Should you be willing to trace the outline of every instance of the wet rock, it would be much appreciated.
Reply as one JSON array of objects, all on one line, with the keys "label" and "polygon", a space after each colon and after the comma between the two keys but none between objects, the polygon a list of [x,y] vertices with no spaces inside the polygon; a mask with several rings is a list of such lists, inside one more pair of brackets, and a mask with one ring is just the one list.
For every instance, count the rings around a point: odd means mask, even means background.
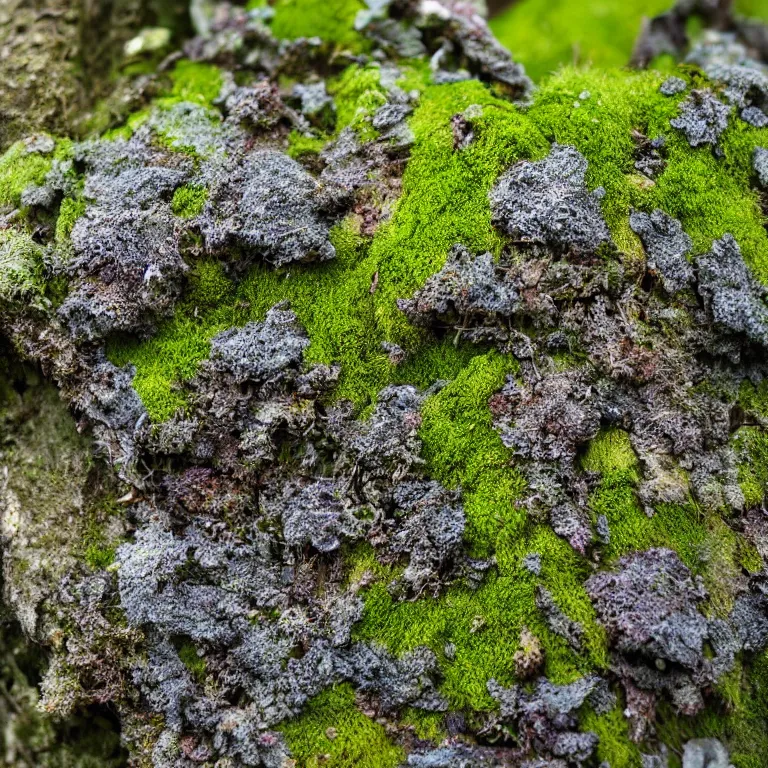
[{"label": "wet rock", "polygon": [[490,192],[493,223],[507,234],[523,243],[547,245],[559,250],[578,252],[594,252],[601,244],[610,242],[610,234],[601,213],[599,202],[602,196],[602,190],[588,191],[585,181],[587,161],[573,146],[554,144],[548,158],[535,162],[524,161],[514,165],[502,174]]}]

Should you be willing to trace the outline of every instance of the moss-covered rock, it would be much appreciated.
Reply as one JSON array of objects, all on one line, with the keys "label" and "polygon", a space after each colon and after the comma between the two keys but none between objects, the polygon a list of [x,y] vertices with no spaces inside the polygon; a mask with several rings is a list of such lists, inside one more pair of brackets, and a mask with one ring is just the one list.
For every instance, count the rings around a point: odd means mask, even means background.
[{"label": "moss-covered rock", "polygon": [[[736,768],[761,765],[768,740],[763,670],[768,639],[766,564],[768,261],[762,150],[768,148],[768,59],[763,26],[686,2],[647,25],[634,54],[650,67],[624,70],[640,15],[666,9],[594,3],[579,24],[609,12],[622,24],[608,44],[588,30],[589,54],[545,77],[564,58],[547,19],[569,24],[574,10],[522,1],[508,13],[536,87],[472,7],[449,4],[281,1],[191,10],[200,34],[154,72],[123,72],[142,92],[133,115],[111,115],[87,142],[39,135],[14,143],[0,160],[0,326],[14,353],[39,368],[46,383],[11,373],[4,407],[3,611],[46,651],[37,723],[50,743],[67,741],[55,718],[87,718],[108,702],[134,765],[282,766],[657,765],[725,749]],[[72,742],[83,767],[92,747]],[[14,768],[26,759],[19,750],[4,760]]]}]

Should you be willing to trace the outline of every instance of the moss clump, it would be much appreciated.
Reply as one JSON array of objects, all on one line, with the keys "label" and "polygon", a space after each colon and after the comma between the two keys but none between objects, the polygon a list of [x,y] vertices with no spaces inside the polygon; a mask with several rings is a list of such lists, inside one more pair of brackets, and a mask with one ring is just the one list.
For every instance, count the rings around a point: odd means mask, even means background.
[{"label": "moss clump", "polygon": [[748,507],[757,507],[764,501],[768,484],[768,437],[763,430],[755,427],[743,427],[734,436],[734,446],[740,459],[739,468],[739,481],[741,489]]},{"label": "moss clump", "polygon": [[311,700],[299,717],[281,726],[293,756],[303,768],[392,768],[401,764],[404,758],[403,750],[389,742],[384,728],[360,712],[355,705],[354,689],[346,684],[329,688]]},{"label": "moss clump", "polygon": [[594,517],[605,515],[610,531],[610,542],[604,547],[604,554],[609,562],[631,552],[656,547],[667,547],[676,551],[682,560],[693,572],[702,576],[710,596],[709,609],[718,615],[726,615],[732,606],[733,590],[740,568],[753,569],[760,562],[754,549],[743,536],[733,531],[717,513],[705,511],[692,500],[685,504],[658,504],[652,517],[646,516],[637,498],[635,485],[639,479],[630,446],[619,430],[610,430],[600,434],[589,447],[583,459],[585,468],[600,472],[603,478],[589,500]]},{"label": "moss clump", "polygon": [[214,65],[198,62],[194,62],[186,59],[178,62],[170,75],[172,84],[171,90],[164,101],[172,103],[184,101],[196,103],[205,106],[211,106],[214,100],[218,96],[222,83],[222,76],[220,70]]},{"label": "moss clump", "polygon": [[14,301],[41,295],[42,264],[43,252],[28,233],[8,229],[0,231],[0,298],[5,301]]},{"label": "moss clump", "polygon": [[[370,45],[355,31],[354,24],[357,13],[367,7],[361,0],[278,0],[273,4],[274,14],[271,23],[272,34],[281,39],[296,39],[302,37],[320,37],[323,41],[336,44],[357,51],[363,50]],[[257,7],[255,3],[248,7]]]},{"label": "moss clump", "polygon": [[48,171],[51,167],[52,159],[50,155],[44,155],[38,152],[29,152],[27,145],[24,141],[16,141],[0,158],[0,206],[9,206],[18,207],[21,203],[21,195],[28,186],[42,184]]},{"label": "moss clump", "polygon": [[207,667],[205,659],[199,655],[194,644],[188,641],[182,643],[176,648],[180,659],[198,683],[201,684],[205,681]]},{"label": "moss clump", "polygon": [[171,203],[172,212],[181,218],[193,218],[200,214],[208,198],[208,193],[207,189],[201,186],[192,184],[186,184],[175,190]]},{"label": "moss clump", "polygon": [[[755,146],[768,142],[768,129],[754,129],[735,117],[720,139],[726,156],[719,158],[707,147],[692,148],[681,133],[670,127],[670,119],[677,115],[679,98],[664,97],[657,89],[666,76],[654,72],[582,72],[569,67],[541,87],[528,114],[548,139],[575,146],[588,160],[587,182],[590,188],[601,186],[607,191],[602,203],[603,212],[617,246],[628,255],[641,255],[639,240],[629,228],[628,218],[631,207],[648,212],[658,207],[679,220],[694,242],[694,252],[707,252],[714,240],[729,232],[735,236],[746,259],[759,279],[768,282],[768,243],[757,192],[752,188],[752,157]],[[633,129],[651,138],[665,136],[667,167],[651,186],[641,188],[633,182],[636,146],[632,138]],[[686,70],[680,75],[691,78]],[[589,98],[578,98],[588,92]]]},{"label": "moss clump", "polygon": [[[449,487],[462,487],[467,525],[466,539],[471,550],[477,556],[494,556],[498,567],[477,590],[456,586],[436,600],[396,603],[389,594],[385,578],[366,592],[364,618],[356,631],[362,639],[385,643],[396,655],[425,643],[437,653],[444,681],[441,689],[454,707],[489,711],[494,705],[485,685],[493,677],[503,683],[513,683],[516,642],[524,625],[540,638],[545,650],[546,675],[557,682],[568,682],[587,671],[605,665],[604,637],[581,583],[589,573],[589,564],[547,527],[530,521],[524,509],[517,505],[525,488],[524,480],[512,463],[512,457],[492,427],[487,401],[501,386],[515,363],[495,353],[474,357],[449,385],[428,400],[424,407],[421,434],[429,474]],[[561,609],[584,626],[584,652],[576,655],[562,638],[550,632],[535,604],[535,587],[540,583],[548,589]],[[522,566],[524,556],[537,551],[542,559],[541,577],[535,577]],[[453,647],[449,658],[444,651],[449,643]]]},{"label": "moss clump", "polygon": [[85,212],[86,208],[86,204],[84,200],[77,198],[67,197],[62,200],[59,210],[55,231],[55,240],[57,245],[61,248],[65,246],[70,236],[75,223]]}]

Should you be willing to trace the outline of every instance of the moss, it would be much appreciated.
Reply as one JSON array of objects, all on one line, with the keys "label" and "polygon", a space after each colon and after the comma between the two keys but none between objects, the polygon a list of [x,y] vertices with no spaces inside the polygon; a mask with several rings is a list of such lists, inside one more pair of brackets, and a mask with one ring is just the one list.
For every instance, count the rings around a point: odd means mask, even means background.
[{"label": "moss", "polygon": [[166,98],[173,102],[187,101],[210,107],[218,95],[222,84],[222,78],[221,71],[213,65],[184,59],[178,62],[170,75],[172,84],[171,90]]},{"label": "moss", "polygon": [[591,731],[599,737],[599,741],[596,751],[596,756],[600,763],[623,768],[641,768],[642,762],[641,754],[637,745],[630,741],[628,733],[628,724],[621,707],[618,706],[600,716],[591,711],[584,712],[581,722],[581,730],[585,732]]},{"label": "moss", "polygon": [[684,744],[688,739],[712,737],[721,739],[729,750],[730,762],[737,768],[765,768],[765,756],[768,752],[768,725],[765,718],[768,705],[768,652],[763,651],[754,658],[749,669],[740,677],[744,681],[741,685],[733,687],[730,699],[725,702],[710,701],[708,709],[694,718],[685,718],[676,715],[668,703],[664,703],[659,707],[656,728],[659,739],[670,747],[670,768],[680,768],[680,755]]},{"label": "moss", "polygon": [[395,768],[402,763],[404,756],[402,749],[392,744],[388,739],[384,728],[366,716],[356,708],[353,688],[345,684],[328,689],[312,699],[299,717],[280,726],[294,757],[301,768],[316,768],[321,765],[325,768]]},{"label": "moss", "polygon": [[[755,129],[735,117],[720,139],[725,157],[719,158],[707,147],[691,148],[681,132],[671,129],[669,120],[677,115],[679,98],[663,97],[657,89],[666,76],[652,72],[583,72],[569,68],[545,83],[537,93],[529,116],[548,139],[576,146],[588,160],[587,182],[590,188],[601,186],[607,191],[601,206],[618,248],[628,255],[641,256],[639,240],[629,228],[628,217],[631,208],[648,211],[658,208],[679,219],[693,241],[695,253],[708,251],[713,240],[729,233],[734,235],[754,273],[761,281],[768,282],[768,242],[757,192],[751,188],[753,151],[755,146],[768,142],[768,129]],[[666,140],[667,168],[648,189],[642,189],[633,183],[635,146],[631,136],[634,129],[652,138],[664,135]],[[679,74],[689,79],[701,77],[684,68]],[[578,99],[587,90],[590,98]]]},{"label": "moss", "polygon": [[101,570],[105,569],[113,563],[115,559],[116,549],[114,546],[100,546],[96,544],[91,544],[86,548],[84,558],[87,564],[95,570]]},{"label": "moss", "polygon": [[[517,504],[526,485],[492,426],[487,400],[503,384],[506,374],[515,368],[514,360],[492,353],[475,357],[450,384],[428,400],[423,409],[422,437],[429,474],[450,487],[462,487],[467,524],[466,538],[475,555],[496,558],[497,568],[476,591],[457,585],[439,599],[394,603],[383,580],[366,592],[364,617],[356,632],[362,638],[384,643],[396,654],[426,643],[437,653],[444,678],[442,689],[454,707],[486,710],[494,707],[485,686],[491,676],[507,684],[514,680],[514,655],[522,627],[527,626],[540,638],[545,649],[547,676],[564,683],[589,670],[605,664],[604,639],[581,583],[588,574],[590,566],[546,526],[534,524]],[[585,651],[578,655],[548,629],[535,605],[534,590],[539,581],[549,589],[561,609],[585,627]],[[531,551],[542,555],[542,573],[540,581],[522,567],[522,558]],[[444,651],[448,642],[456,648],[448,659]]]},{"label": "moss", "polygon": [[530,75],[537,80],[563,65],[572,64],[602,67],[620,67],[627,64],[644,16],[652,16],[670,9],[670,0],[592,0],[588,3],[574,3],[567,0],[522,0],[491,21],[491,28],[499,39],[526,68]]},{"label": "moss", "polygon": [[442,742],[447,737],[447,733],[444,722],[445,718],[444,713],[434,712],[429,712],[411,707],[407,707],[404,712],[401,719],[401,723],[406,726],[410,726],[419,739],[426,740],[436,743]]},{"label": "moss", "polygon": [[28,186],[42,184],[51,166],[52,157],[35,152],[28,152],[24,141],[18,141],[9,148],[0,158],[0,206],[10,206],[17,207],[21,204],[20,199],[23,192]]},{"label": "moss", "polygon": [[[594,517],[605,514],[610,530],[610,543],[604,547],[604,554],[610,562],[630,552],[656,547],[668,547],[675,550],[683,561],[693,572],[702,576],[709,593],[708,610],[719,616],[727,614],[732,606],[734,585],[741,568],[753,569],[760,560],[753,548],[740,534],[733,531],[716,513],[704,511],[691,500],[686,504],[658,504],[652,516],[646,515],[638,501],[635,488],[638,475],[623,438],[616,437],[618,431],[603,432],[587,450],[583,462],[590,468],[602,473],[601,481],[590,497],[590,506]],[[612,444],[613,450],[607,452],[605,444]]]},{"label": "moss", "polygon": [[377,133],[370,124],[371,118],[376,110],[387,102],[386,89],[380,84],[380,67],[375,64],[365,66],[353,65],[345,69],[343,73],[336,78],[331,79],[328,84],[328,92],[333,97],[336,108],[336,128],[338,133],[344,128],[349,127],[356,131],[360,140],[370,140],[376,137]]},{"label": "moss", "polygon": [[208,198],[208,193],[207,189],[201,186],[192,184],[185,184],[175,190],[171,203],[171,207],[174,214],[182,218],[192,218],[200,214]]},{"label": "moss", "polygon": [[757,507],[764,501],[768,484],[768,437],[763,430],[753,427],[743,427],[734,435],[733,444],[739,458],[739,483],[748,507]]},{"label": "moss", "polygon": [[320,37],[323,41],[337,44],[355,51],[361,51],[368,47],[365,41],[354,28],[355,17],[359,11],[367,7],[361,0],[276,0],[273,6],[274,14],[271,23],[272,32],[277,37],[283,39],[296,39],[302,37]]},{"label": "moss", "polygon": [[323,137],[307,136],[299,131],[293,130],[289,136],[288,155],[294,159],[299,160],[311,155],[318,155],[328,142],[328,137]]},{"label": "moss", "polygon": [[[498,38],[526,68],[529,74],[537,81],[564,65],[594,66],[599,68],[622,67],[628,64],[644,17],[651,17],[669,10],[672,4],[669,0],[591,0],[587,3],[574,3],[567,0],[520,0],[491,21],[490,26]],[[768,20],[768,7],[763,0],[738,0],[735,4],[737,12],[752,17]],[[675,65],[671,57],[667,57],[667,67]],[[656,68],[665,61],[653,61]]]},{"label": "moss", "polygon": [[55,241],[58,247],[64,246],[68,241],[75,223],[85,212],[86,208],[86,202],[79,198],[66,197],[62,201],[60,207],[55,229]]},{"label": "moss", "polygon": [[589,444],[581,462],[584,469],[592,472],[620,474],[630,480],[637,478],[637,458],[632,447],[628,433],[618,428],[608,428],[602,430]]},{"label": "moss", "polygon": [[8,229],[0,231],[0,299],[7,301],[15,301],[23,298],[27,299],[41,295],[42,265],[42,250],[26,232]]},{"label": "moss", "polygon": [[204,683],[206,675],[207,667],[205,659],[199,655],[194,644],[188,641],[178,644],[177,651],[180,659],[185,666],[190,672],[195,680],[200,684]]}]

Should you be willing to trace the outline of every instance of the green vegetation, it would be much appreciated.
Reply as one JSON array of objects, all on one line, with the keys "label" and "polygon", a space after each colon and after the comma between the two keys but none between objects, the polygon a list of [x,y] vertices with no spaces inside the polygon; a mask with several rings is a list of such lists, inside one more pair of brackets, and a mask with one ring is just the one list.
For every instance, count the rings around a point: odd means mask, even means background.
[{"label": "green vegetation", "polygon": [[[361,51],[370,47],[367,42],[354,28],[355,18],[358,12],[368,6],[361,0],[276,0],[272,6],[274,14],[269,23],[276,38],[292,40],[302,37],[319,37],[323,40],[354,51]],[[250,9],[259,9],[265,6],[264,0],[250,0],[246,6]]]},{"label": "green vegetation", "polygon": [[178,644],[177,650],[180,659],[190,672],[198,684],[204,684],[207,667],[205,659],[199,655],[195,646],[192,642],[188,641]]},{"label": "green vegetation", "polygon": [[[530,76],[537,81],[565,65],[592,66],[600,68],[623,67],[628,63],[644,17],[649,18],[669,10],[674,0],[591,0],[581,3],[575,3],[568,0],[519,0],[490,22],[491,29],[499,39],[525,67]],[[742,15],[768,20],[768,5],[762,0],[736,0],[736,9]]]},{"label": "green vegetation", "polygon": [[0,206],[19,207],[21,195],[28,186],[42,184],[47,173],[50,169],[52,161],[52,155],[44,155],[38,152],[29,152],[25,141],[18,141],[9,148],[0,158]]},{"label": "green vegetation", "polygon": [[170,92],[166,98],[172,102],[187,101],[200,104],[204,106],[210,106],[219,93],[222,83],[221,71],[213,65],[183,59],[177,63],[171,74],[172,87]]},{"label": "green vegetation", "polygon": [[191,184],[186,184],[175,190],[171,203],[171,207],[174,214],[182,218],[192,218],[200,214],[208,198],[208,191],[202,186]]},{"label": "green vegetation", "polygon": [[345,684],[327,689],[310,701],[301,716],[281,726],[283,732],[294,757],[302,768],[396,768],[404,759],[403,751],[389,741],[384,728],[360,712],[355,703],[354,689]]}]

